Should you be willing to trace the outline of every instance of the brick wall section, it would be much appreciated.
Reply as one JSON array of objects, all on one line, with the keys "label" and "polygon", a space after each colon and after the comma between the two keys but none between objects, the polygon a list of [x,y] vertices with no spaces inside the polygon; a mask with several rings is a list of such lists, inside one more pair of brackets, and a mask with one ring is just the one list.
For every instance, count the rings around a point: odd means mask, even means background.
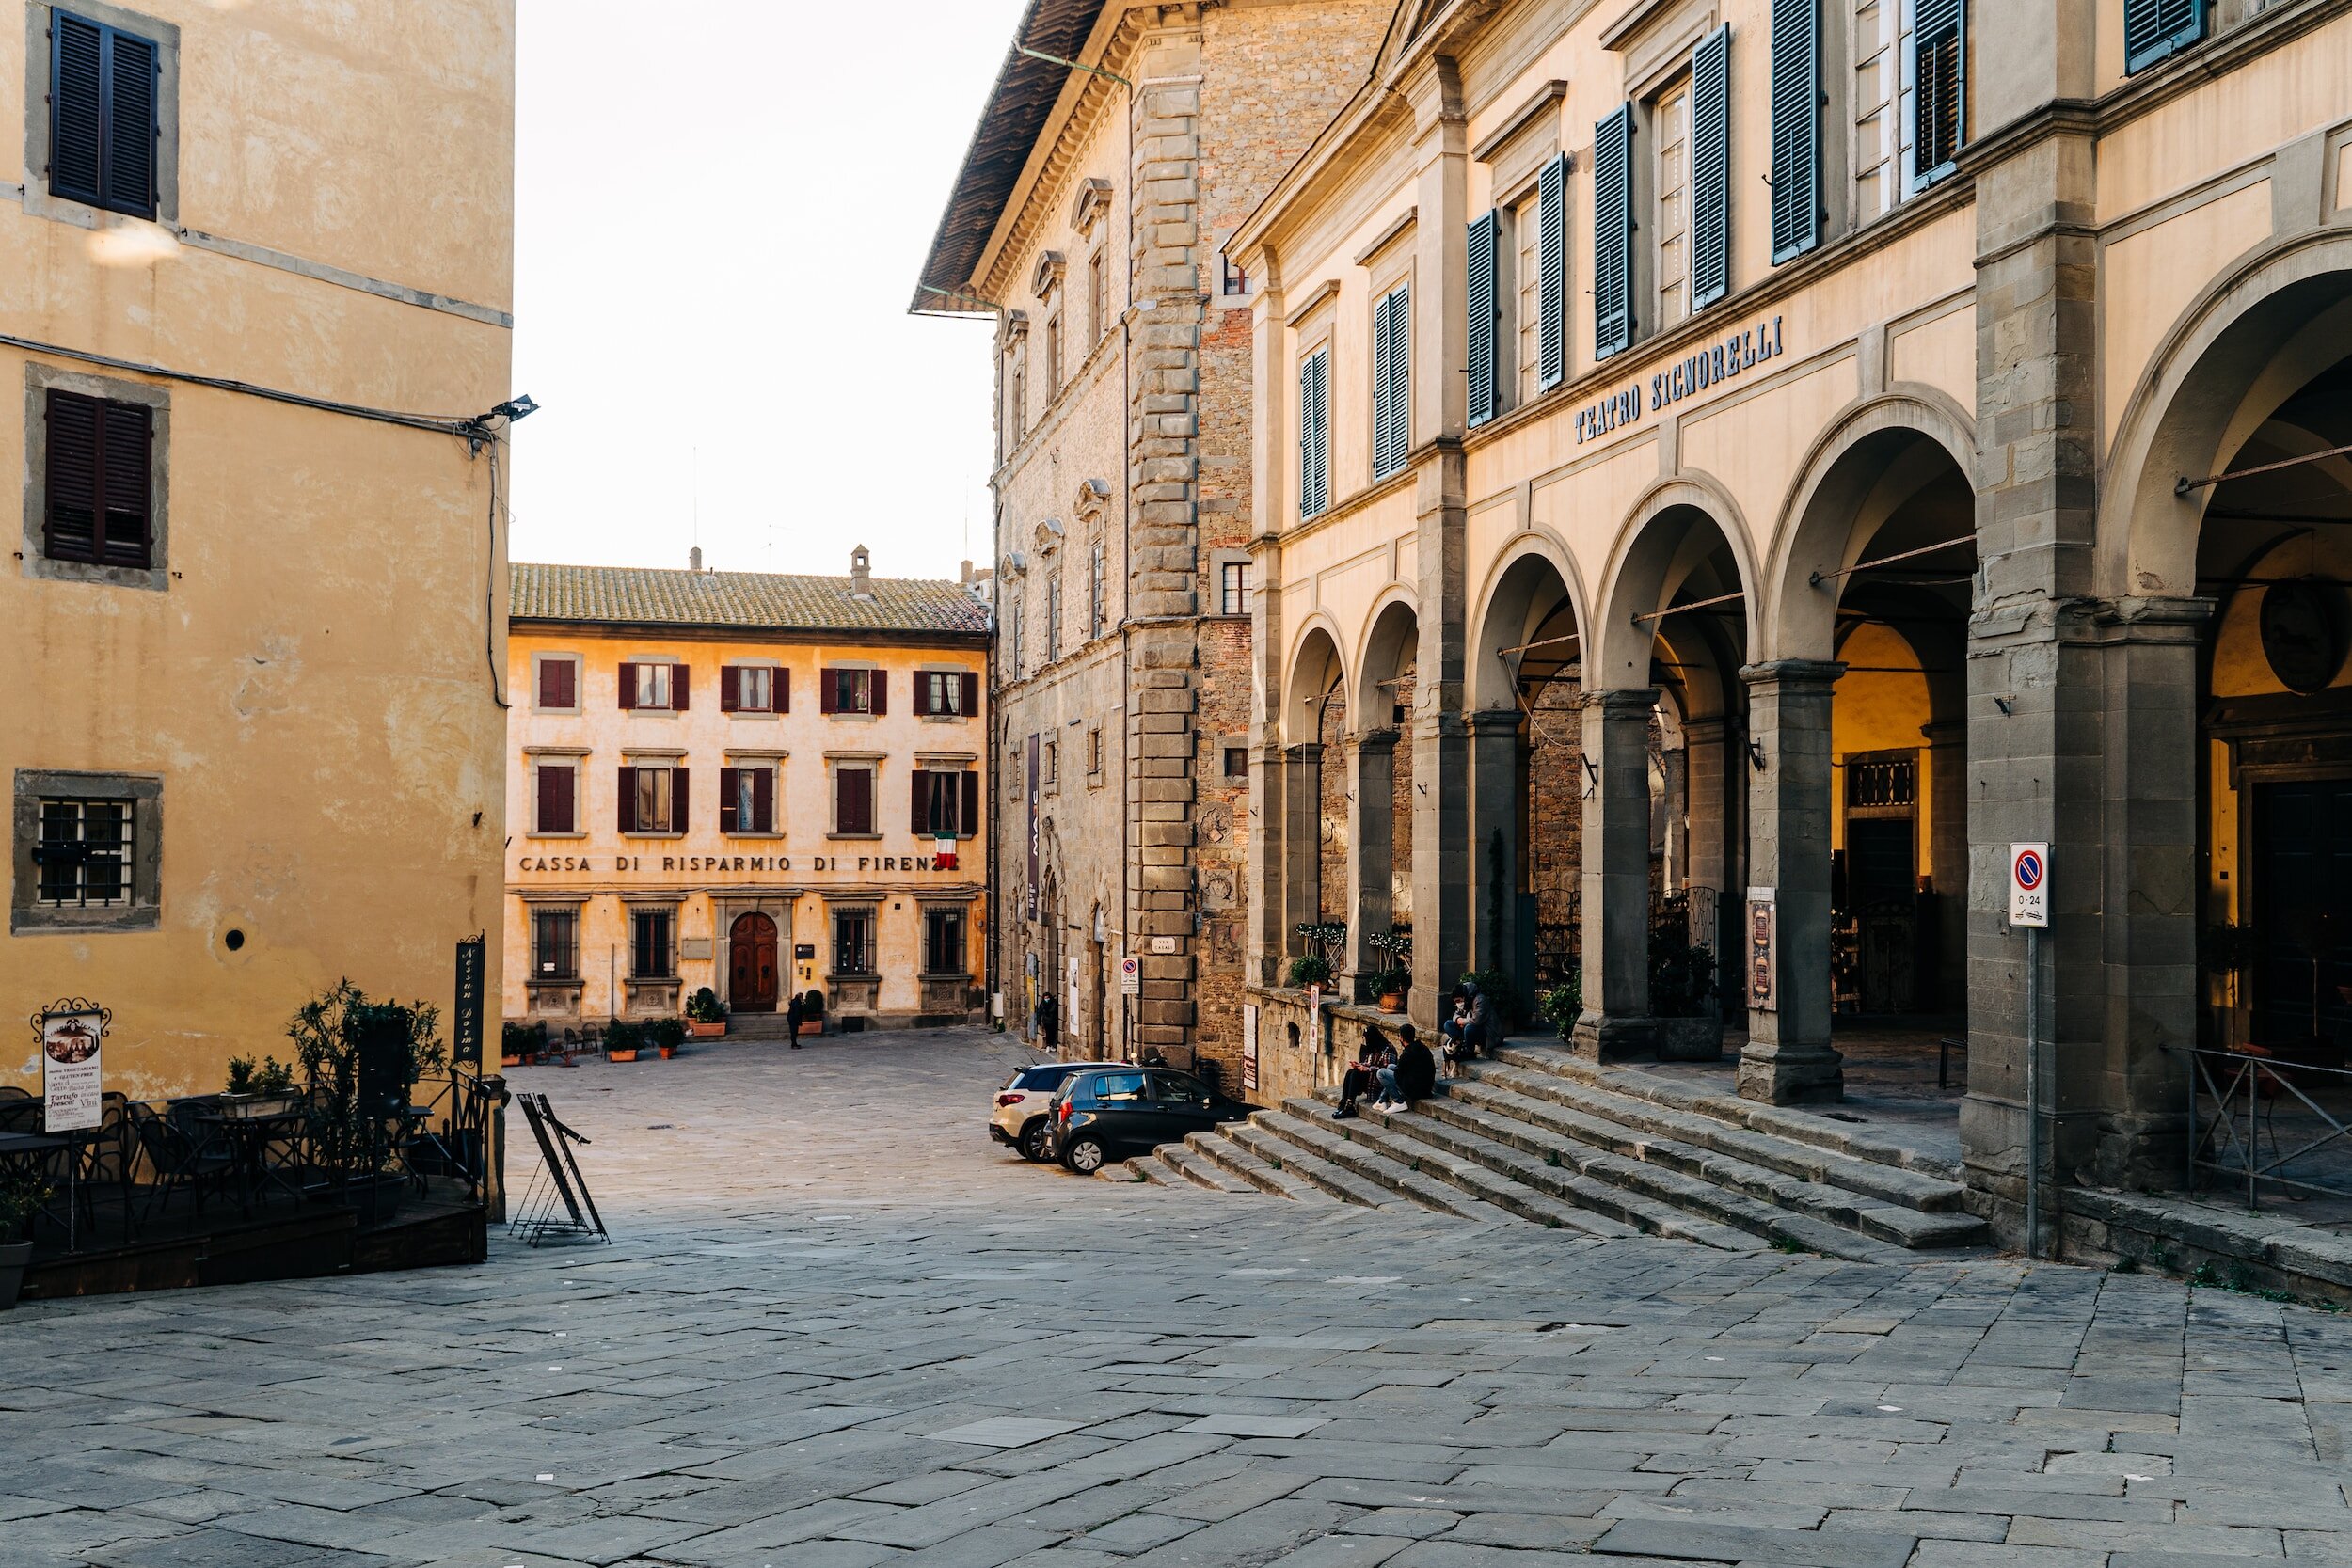
[{"label": "brick wall section", "polygon": [[1536,901],[1538,973],[1534,983],[1539,987],[1562,983],[1581,960],[1580,928],[1581,912],[1584,770],[1579,690],[1571,679],[1554,679],[1531,688],[1533,739],[1527,761],[1530,872]]}]

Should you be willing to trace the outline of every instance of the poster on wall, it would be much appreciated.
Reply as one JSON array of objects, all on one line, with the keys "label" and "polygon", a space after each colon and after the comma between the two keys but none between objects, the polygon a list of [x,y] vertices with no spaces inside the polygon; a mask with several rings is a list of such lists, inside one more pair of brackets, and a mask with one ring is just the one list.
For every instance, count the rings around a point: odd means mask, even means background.
[{"label": "poster on wall", "polygon": [[1025,919],[1036,920],[1039,913],[1040,861],[1040,819],[1039,816],[1041,744],[1040,736],[1033,734],[1027,737],[1025,752],[1026,841],[1026,860]]},{"label": "poster on wall", "polygon": [[1749,889],[1747,958],[1750,1006],[1757,1010],[1777,1010],[1774,985],[1774,949],[1776,916],[1776,889],[1753,887]]},{"label": "poster on wall", "polygon": [[1259,1009],[1254,1004],[1245,1004],[1242,1009],[1242,1043],[1241,1085],[1245,1094],[1255,1092],[1259,1084]]},{"label": "poster on wall", "polygon": [[1308,1015],[1307,1048],[1311,1058],[1319,1057],[1322,1052],[1322,1028],[1321,1012],[1323,992],[1320,985],[1311,985],[1307,988]]},{"label": "poster on wall", "polygon": [[37,1019],[41,1049],[44,1131],[51,1133],[100,1127],[103,1120],[103,1040],[111,1011],[77,998],[62,1001],[42,1012]]},{"label": "poster on wall", "polygon": [[453,1019],[452,1060],[479,1069],[482,1060],[486,936],[479,934],[456,943]]}]

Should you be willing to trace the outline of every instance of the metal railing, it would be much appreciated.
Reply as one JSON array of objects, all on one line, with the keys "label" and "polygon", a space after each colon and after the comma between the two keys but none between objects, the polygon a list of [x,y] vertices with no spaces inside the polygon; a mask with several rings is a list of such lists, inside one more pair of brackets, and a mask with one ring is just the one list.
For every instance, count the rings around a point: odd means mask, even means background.
[{"label": "metal railing", "polygon": [[2309,1195],[2352,1198],[2352,1069],[2284,1059],[2274,1054],[2203,1047],[2190,1052],[2188,1187],[2198,1192],[2204,1173],[2224,1177],[2233,1187],[2242,1183],[2249,1209],[2256,1207],[2263,1184]]}]

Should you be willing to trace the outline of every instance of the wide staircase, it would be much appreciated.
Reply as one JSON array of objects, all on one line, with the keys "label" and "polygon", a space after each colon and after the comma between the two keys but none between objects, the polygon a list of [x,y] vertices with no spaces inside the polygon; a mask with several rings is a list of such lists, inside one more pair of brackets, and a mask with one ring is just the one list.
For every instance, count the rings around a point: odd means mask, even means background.
[{"label": "wide staircase", "polygon": [[1888,1261],[1985,1250],[1991,1242],[1983,1222],[1963,1211],[1960,1173],[1947,1164],[1816,1115],[1754,1104],[1647,1073],[1600,1069],[1546,1042],[1514,1041],[1405,1114],[1383,1114],[1359,1105],[1357,1118],[1336,1119],[1333,1092],[1285,1103],[1103,1171],[1106,1178],[1381,1208],[1426,1210],[1476,1220],[1539,1225],[1596,1236],[1666,1235],[1733,1252],[1774,1246],[1858,1260]]}]

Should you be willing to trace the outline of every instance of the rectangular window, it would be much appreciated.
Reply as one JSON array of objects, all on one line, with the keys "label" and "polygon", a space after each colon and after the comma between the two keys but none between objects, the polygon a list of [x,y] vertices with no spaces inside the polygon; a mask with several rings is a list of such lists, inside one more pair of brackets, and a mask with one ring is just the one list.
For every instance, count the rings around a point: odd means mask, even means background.
[{"label": "rectangular window", "polygon": [[579,708],[579,680],[580,661],[572,656],[542,656],[537,664],[536,706],[542,710],[573,711]]},{"label": "rectangular window", "polygon": [[1050,786],[1057,782],[1057,760],[1058,745],[1057,740],[1050,739],[1044,743],[1042,762],[1042,782]]},{"label": "rectangular window", "polygon": [[683,711],[689,706],[689,684],[686,666],[664,661],[632,661],[620,664],[618,680],[619,705],[623,710],[662,711]]},{"label": "rectangular window", "polygon": [[1246,780],[1248,775],[1248,749],[1241,747],[1229,747],[1224,749],[1223,763],[1224,776],[1229,780]]},{"label": "rectangular window", "polygon": [[1010,602],[1007,623],[1006,650],[1006,665],[1010,678],[1019,679],[1022,673],[1024,605],[1016,598]]},{"label": "rectangular window", "polygon": [[1925,188],[1952,172],[1964,135],[1963,56],[1964,0],[1905,0],[1912,34],[1911,48],[1904,53],[1905,90],[1911,102],[1909,185],[1913,193]]},{"label": "rectangular window", "polygon": [[540,908],[532,911],[532,978],[544,981],[563,981],[578,979],[578,911],[574,908]]},{"label": "rectangular window", "polygon": [[886,710],[886,674],[882,671],[856,668],[830,668],[820,672],[820,709],[827,714],[879,715]]},{"label": "rectangular window", "polygon": [[870,835],[874,833],[874,770],[868,766],[844,766],[836,767],[834,773],[834,833],[847,835]]},{"label": "rectangular window", "polygon": [[1656,194],[1656,237],[1653,256],[1657,305],[1656,328],[1662,331],[1685,318],[1690,311],[1690,83],[1685,77],[1661,89],[1653,101],[1651,121],[1654,136],[1653,188]]},{"label": "rectangular window", "polygon": [[1025,433],[1027,373],[1025,340],[1016,344],[1012,352],[1009,380],[1007,419],[1005,422],[1010,436],[1009,445],[1017,445]]},{"label": "rectangular window", "polygon": [[1098,724],[1089,729],[1087,746],[1087,766],[1089,775],[1100,774],[1103,768],[1103,730]]},{"label": "rectangular window", "polygon": [[1824,220],[1820,129],[1821,105],[1820,28],[1820,0],[1771,0],[1770,104],[1772,126],[1771,187],[1772,258],[1774,265],[1817,247],[1822,238]]},{"label": "rectangular window", "polygon": [[1608,357],[1630,346],[1635,325],[1633,293],[1632,105],[1627,103],[1597,123],[1594,159],[1595,214],[1594,254],[1595,358]]},{"label": "rectangular window", "polygon": [[157,215],[156,169],[160,146],[160,52],[156,41],[59,10],[52,11],[49,188],[54,195],[150,220]]},{"label": "rectangular window", "polygon": [[915,673],[918,715],[929,717],[967,717],[972,711],[966,698],[977,696],[977,674],[970,672],[944,671],[922,671]]},{"label": "rectangular window", "polygon": [[746,762],[721,769],[721,832],[731,834],[768,835],[774,833],[774,810],[778,771],[772,764]]},{"label": "rectangular window", "polygon": [[1563,152],[1547,163],[1539,173],[1537,197],[1539,316],[1539,385],[1547,389],[1565,380],[1567,362],[1567,192],[1568,156]]},{"label": "rectangular window", "polygon": [[1854,221],[1860,227],[1890,212],[1904,197],[1905,136],[1902,124],[1899,61],[1910,54],[1906,0],[1856,0],[1852,24],[1854,70],[1852,92],[1853,115]]},{"label": "rectangular window", "polygon": [[1303,521],[1320,515],[1329,507],[1329,426],[1328,421],[1329,350],[1318,348],[1300,364],[1299,467],[1299,515]]},{"label": "rectangular window", "polygon": [[1045,642],[1043,656],[1046,661],[1050,662],[1058,657],[1061,650],[1061,586],[1057,577],[1047,582]]},{"label": "rectangular window", "polygon": [[933,909],[925,912],[925,974],[932,975],[961,975],[968,973],[968,961],[964,933],[964,913],[959,909]]},{"label": "rectangular window", "polygon": [[977,832],[977,774],[967,770],[925,768],[914,773],[912,831],[917,837],[956,837]]},{"label": "rectangular window", "polygon": [[676,976],[673,940],[674,912],[668,910],[636,909],[630,911],[632,976],[641,979],[669,979]]},{"label": "rectangular window", "polygon": [[1049,403],[1059,394],[1062,385],[1062,325],[1060,313],[1057,308],[1045,321],[1044,351],[1046,359],[1046,388]]},{"label": "rectangular window", "polygon": [[1474,427],[1496,418],[1503,406],[1501,367],[1502,347],[1502,283],[1501,211],[1492,209],[1468,225],[1466,290],[1468,380],[1468,422]]},{"label": "rectangular window", "polygon": [[1375,304],[1373,322],[1374,480],[1382,479],[1404,469],[1411,445],[1409,393],[1410,328],[1409,324],[1409,286],[1399,284]]},{"label": "rectangular window", "polygon": [[127,907],[134,899],[135,803],[127,800],[76,800],[44,799],[40,802],[39,835],[32,856],[40,870],[36,902],[49,908]]},{"label": "rectangular window", "polygon": [[1713,30],[1694,48],[1692,58],[1690,154],[1691,307],[1695,312],[1727,294],[1730,242],[1728,129],[1730,117],[1729,27],[1726,24]]},{"label": "rectangular window", "polygon": [[1107,271],[1105,253],[1098,248],[1089,257],[1088,267],[1089,319],[1092,341],[1098,342],[1107,334],[1110,325],[1106,276]]},{"label": "rectangular window", "polygon": [[873,973],[873,912],[869,910],[835,910],[834,913],[834,972],[836,975],[864,976]]},{"label": "rectangular window", "polygon": [[689,771],[686,768],[657,763],[623,766],[619,770],[617,795],[619,832],[643,834],[683,833],[688,830]]},{"label": "rectangular window", "polygon": [[2206,13],[2204,0],[2123,0],[2124,68],[2127,73],[2136,72],[2200,41],[2204,35]]},{"label": "rectangular window", "polygon": [[1247,298],[1250,293],[1252,285],[1248,272],[1224,252],[1220,250],[1216,256],[1220,296],[1231,299]]},{"label": "rectangular window", "polygon": [[557,762],[540,761],[533,765],[535,819],[533,832],[548,835],[570,834],[579,831],[578,811],[578,766],[570,760]]},{"label": "rectangular window", "polygon": [[90,397],[52,388],[46,390],[45,554],[52,560],[142,569],[151,565],[152,410],[146,405]]},{"label": "rectangular window", "polygon": [[1510,340],[1505,354],[1513,404],[1523,404],[1540,394],[1543,320],[1542,199],[1539,187],[1510,210],[1509,242],[1512,259]]},{"label": "rectangular window", "polygon": [[1220,613],[1227,616],[1246,616],[1251,612],[1250,599],[1251,562],[1225,562],[1220,568]]},{"label": "rectangular window", "polygon": [[1106,552],[1104,545],[1097,543],[1091,546],[1089,561],[1089,638],[1099,638],[1104,634],[1106,610]]},{"label": "rectangular window", "polygon": [[723,711],[765,714],[787,710],[788,673],[767,665],[723,665],[720,672],[721,705]]}]

